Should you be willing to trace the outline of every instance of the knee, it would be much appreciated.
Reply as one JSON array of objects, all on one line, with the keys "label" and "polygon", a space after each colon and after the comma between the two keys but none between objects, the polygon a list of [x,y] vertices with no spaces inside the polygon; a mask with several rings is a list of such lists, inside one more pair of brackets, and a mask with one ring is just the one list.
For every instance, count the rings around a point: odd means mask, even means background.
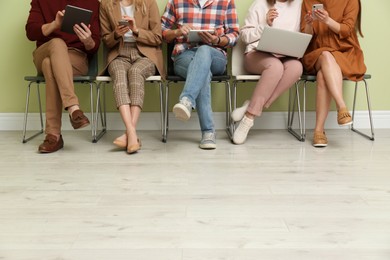
[{"label": "knee", "polygon": [[198,47],[197,54],[198,52],[201,53],[210,55],[211,53],[211,48],[213,48],[207,45],[200,45],[202,46]]},{"label": "knee", "polygon": [[144,78],[144,74],[145,74],[143,70],[144,69],[140,69],[142,68],[135,66],[133,66],[129,69],[128,74],[130,78],[136,78],[140,77]]},{"label": "knee", "polygon": [[67,46],[64,40],[60,38],[52,38],[54,39],[50,40],[50,46],[51,46],[53,50],[63,49],[67,49]]},{"label": "knee", "polygon": [[42,65],[42,72],[44,76],[46,79],[47,81],[49,78],[53,78],[53,73],[51,67],[52,69],[51,65],[51,61],[49,57],[47,57],[43,59],[42,62],[41,67]]},{"label": "knee", "polygon": [[269,63],[266,69],[276,76],[282,77],[282,76],[284,72],[284,66],[282,62],[278,59],[273,59],[272,62]]},{"label": "knee", "polygon": [[50,58],[47,57],[43,59],[42,64],[42,68],[49,68],[51,67],[51,63]]},{"label": "knee", "polygon": [[207,45],[201,45],[196,52],[195,56],[196,55],[199,56],[201,59],[206,61],[207,59],[211,59],[211,48],[213,48]]},{"label": "knee", "polygon": [[303,73],[303,66],[301,62],[297,60],[293,60],[292,65],[291,63],[292,70],[294,74],[294,77],[295,75],[298,79]]},{"label": "knee", "polygon": [[329,64],[330,63],[334,61],[334,57],[333,56],[329,51],[323,51],[320,56],[319,59],[321,62],[325,62]]}]

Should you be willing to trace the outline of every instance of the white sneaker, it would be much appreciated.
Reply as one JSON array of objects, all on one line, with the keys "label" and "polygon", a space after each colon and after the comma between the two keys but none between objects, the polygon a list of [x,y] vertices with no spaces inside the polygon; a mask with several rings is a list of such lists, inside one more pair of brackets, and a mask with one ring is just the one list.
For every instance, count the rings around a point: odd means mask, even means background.
[{"label": "white sneaker", "polygon": [[245,141],[247,137],[249,131],[252,127],[254,124],[254,120],[249,118],[246,116],[244,116],[236,130],[234,131],[233,138],[233,142],[236,144],[243,144]]},{"label": "white sneaker", "polygon": [[180,101],[180,102],[176,104],[173,108],[173,113],[174,113],[176,118],[183,121],[187,121],[191,117],[192,107],[191,101],[186,97],[183,97]]},{"label": "white sneaker", "polygon": [[249,105],[250,100],[246,100],[241,107],[234,109],[231,114],[231,117],[234,122],[237,122],[241,120],[244,116],[246,112]]},{"label": "white sneaker", "polygon": [[202,149],[216,149],[216,133],[212,132],[207,132],[203,134],[202,133],[202,138],[200,143],[199,146]]}]

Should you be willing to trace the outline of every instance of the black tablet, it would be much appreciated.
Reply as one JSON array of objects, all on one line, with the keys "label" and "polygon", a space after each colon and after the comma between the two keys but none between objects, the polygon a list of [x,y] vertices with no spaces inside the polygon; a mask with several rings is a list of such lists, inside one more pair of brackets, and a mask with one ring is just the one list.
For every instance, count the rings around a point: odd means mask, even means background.
[{"label": "black tablet", "polygon": [[65,12],[61,28],[61,31],[72,34],[75,34],[73,28],[74,25],[84,23],[85,25],[89,25],[91,21],[92,13],[94,13],[90,10],[70,5],[65,6]]}]

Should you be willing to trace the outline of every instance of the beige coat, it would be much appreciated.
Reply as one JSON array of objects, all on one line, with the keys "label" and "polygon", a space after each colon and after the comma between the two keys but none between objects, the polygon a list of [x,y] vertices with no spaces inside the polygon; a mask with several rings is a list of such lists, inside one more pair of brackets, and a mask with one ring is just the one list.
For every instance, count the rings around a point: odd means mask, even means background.
[{"label": "beige coat", "polygon": [[[163,64],[163,58],[161,46],[162,42],[161,22],[159,10],[155,0],[144,0],[146,7],[146,14],[142,14],[141,10],[135,11],[134,16],[139,33],[136,39],[136,43],[139,50],[142,54],[152,60],[161,76],[165,79],[165,72]],[[120,0],[102,0],[100,7],[100,20],[102,39],[108,50],[106,65],[100,75],[106,74],[108,65],[119,55],[119,47],[123,45],[123,39],[122,37],[116,40],[114,36],[114,31],[121,19]]]}]

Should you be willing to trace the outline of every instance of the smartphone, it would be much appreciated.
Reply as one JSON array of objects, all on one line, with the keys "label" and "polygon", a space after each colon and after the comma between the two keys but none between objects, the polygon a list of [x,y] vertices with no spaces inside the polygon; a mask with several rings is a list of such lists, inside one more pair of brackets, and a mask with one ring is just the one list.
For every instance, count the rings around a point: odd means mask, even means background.
[{"label": "smartphone", "polygon": [[323,9],[323,4],[313,4],[312,9],[313,13],[315,10]]},{"label": "smartphone", "polygon": [[312,9],[312,16],[315,20],[316,18],[315,13],[315,9],[316,10],[324,9],[323,4],[313,4]]},{"label": "smartphone", "polygon": [[120,20],[119,23],[119,25],[125,26],[129,26],[129,22],[126,20]]}]

